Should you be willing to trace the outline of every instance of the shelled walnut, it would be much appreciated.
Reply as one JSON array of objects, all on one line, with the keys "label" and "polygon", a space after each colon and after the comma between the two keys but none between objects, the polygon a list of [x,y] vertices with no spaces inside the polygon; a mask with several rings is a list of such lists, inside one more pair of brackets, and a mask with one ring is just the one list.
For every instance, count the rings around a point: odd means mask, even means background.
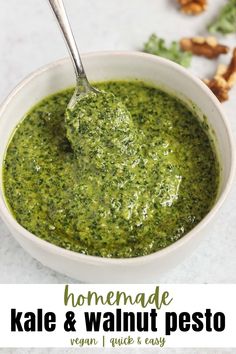
[{"label": "shelled walnut", "polygon": [[215,76],[211,79],[207,79],[203,80],[216,96],[219,100],[221,102],[228,100],[229,96],[229,92],[232,87],[236,82],[236,47],[233,52],[233,55],[230,63],[228,66],[221,64],[219,65]]},{"label": "shelled walnut", "polygon": [[208,79],[203,80],[215,95],[219,100],[221,102],[227,101],[229,98],[229,92],[230,88],[226,80],[224,79],[220,76],[216,76],[210,80]]},{"label": "shelled walnut", "polygon": [[229,51],[229,47],[222,45],[218,43],[216,38],[214,37],[195,37],[191,38],[185,38],[181,39],[180,44],[181,50],[191,52],[196,55],[203,56],[210,59],[216,58],[220,55],[223,54],[227,54]]},{"label": "shelled walnut", "polygon": [[221,74],[231,87],[236,83],[236,48],[234,48],[233,55],[230,63],[228,67],[226,65],[225,70],[222,69],[224,69],[222,65],[221,66]]},{"label": "shelled walnut", "polygon": [[182,12],[187,14],[196,15],[202,13],[207,7],[207,0],[177,0],[178,2],[181,6],[181,10]]}]

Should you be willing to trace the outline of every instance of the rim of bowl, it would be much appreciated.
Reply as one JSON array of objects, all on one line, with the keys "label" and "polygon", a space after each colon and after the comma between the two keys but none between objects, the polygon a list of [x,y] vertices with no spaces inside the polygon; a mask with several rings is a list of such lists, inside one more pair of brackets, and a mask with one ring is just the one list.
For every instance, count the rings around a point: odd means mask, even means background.
[{"label": "rim of bowl", "polygon": [[[208,87],[198,78],[181,66],[167,59],[150,54],[133,51],[100,51],[95,52],[84,53],[81,58],[86,59],[87,57],[116,56],[122,56],[141,57],[145,60],[163,64],[172,68],[193,81],[199,86],[214,104],[220,113],[221,118],[225,126],[231,155],[230,158],[231,163],[229,175],[224,189],[215,204],[205,217],[191,230],[180,239],[165,248],[162,249],[148,255],[129,258],[106,258],[98,256],[86,255],[70,250],[62,248],[40,238],[27,230],[17,222],[6,205],[4,195],[0,197],[0,207],[1,215],[6,224],[10,224],[21,236],[34,242],[41,248],[46,248],[48,252],[77,260],[83,261],[87,263],[97,265],[101,264],[126,265],[134,265],[148,262],[165,257],[169,254],[174,253],[176,249],[180,248],[185,244],[191,241],[209,222],[221,207],[232,185],[235,169],[235,155],[233,139],[229,123],[220,103]],[[51,62],[37,69],[28,75],[13,89],[0,106],[0,117],[15,95],[29,82],[46,71],[53,69],[54,67],[61,66],[70,61],[69,56],[61,59]]]}]

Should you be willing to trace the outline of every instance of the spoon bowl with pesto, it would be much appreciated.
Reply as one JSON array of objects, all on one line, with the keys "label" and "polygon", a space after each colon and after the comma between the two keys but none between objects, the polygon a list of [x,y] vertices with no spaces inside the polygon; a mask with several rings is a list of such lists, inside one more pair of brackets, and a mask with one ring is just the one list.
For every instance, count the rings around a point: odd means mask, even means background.
[{"label": "spoon bowl with pesto", "polygon": [[[131,133],[130,129],[133,129],[130,115],[124,104],[115,97],[113,93],[95,88],[89,83],[72,31],[64,6],[63,0],[48,0],[60,28],[68,49],[75,73],[76,81],[76,86],[67,106],[65,114],[65,134],[75,154],[78,154],[78,161],[81,162],[77,169],[83,169],[92,155],[98,160],[100,157],[96,144],[91,140],[91,136],[99,136],[99,140],[100,150],[107,150],[107,146],[113,146],[113,152],[121,153],[121,145],[120,140],[126,139]],[[84,139],[84,134],[79,134],[86,129],[86,134],[90,136],[90,139]],[[110,129],[111,121],[115,129]],[[95,171],[96,175],[100,171]],[[127,154],[125,157],[128,158]]]},{"label": "spoon bowl with pesto", "polygon": [[[69,59],[61,60],[36,71],[21,83],[10,95],[2,105],[0,113],[0,140],[1,185],[0,206],[1,215],[14,236],[31,255],[47,266],[82,281],[91,282],[131,283],[158,281],[158,276],[180,262],[189,254],[206,235],[232,184],[234,165],[234,154],[231,133],[221,106],[205,85],[182,68],[170,61],[142,53],[128,52],[102,52],[82,56],[89,80],[96,88],[113,94],[129,112],[130,118],[115,124],[111,117],[100,126],[96,124],[88,129],[87,120],[82,122],[78,130],[80,141],[75,154],[65,135],[64,111],[73,92],[74,74]],[[80,108],[88,117],[89,104]]]}]

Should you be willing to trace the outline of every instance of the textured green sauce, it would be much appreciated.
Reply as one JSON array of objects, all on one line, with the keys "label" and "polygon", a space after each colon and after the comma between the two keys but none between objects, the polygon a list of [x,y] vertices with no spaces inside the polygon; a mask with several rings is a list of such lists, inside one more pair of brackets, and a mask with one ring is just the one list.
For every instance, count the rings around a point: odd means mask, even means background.
[{"label": "textured green sauce", "polygon": [[[109,114],[101,116],[99,106],[103,111],[107,104],[101,97],[101,102],[91,100],[89,105],[83,103],[71,112],[66,124],[64,116],[67,104],[72,94],[72,90],[61,92],[46,98],[34,107],[18,126],[8,147],[3,171],[5,194],[8,203],[17,221],[27,229],[41,238],[59,246],[82,253],[105,257],[135,257],[149,254],[165,247],[179,239],[196,225],[208,212],[214,203],[217,193],[219,178],[218,162],[211,141],[202,125],[195,116],[183,103],[163,92],[139,82],[102,82],[95,86],[113,94],[127,107],[131,116],[119,115],[113,117]],[[109,104],[117,102],[112,97]],[[79,123],[75,120],[79,114]]]}]

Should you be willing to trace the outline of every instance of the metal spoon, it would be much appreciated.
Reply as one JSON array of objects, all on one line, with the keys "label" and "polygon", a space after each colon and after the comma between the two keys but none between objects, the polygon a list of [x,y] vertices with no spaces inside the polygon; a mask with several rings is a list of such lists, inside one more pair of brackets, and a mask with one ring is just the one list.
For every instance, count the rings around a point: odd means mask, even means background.
[{"label": "metal spoon", "polygon": [[63,2],[63,0],[49,0],[49,2],[55,15],[62,32],[65,41],[68,48],[71,59],[73,64],[76,77],[76,88],[74,93],[69,103],[68,107],[71,108],[76,104],[81,95],[91,92],[99,93],[99,91],[91,86],[87,78],[79,52],[72,31],[65,9]]},{"label": "metal spoon", "polygon": [[[120,142],[125,140],[132,130],[133,123],[130,114],[125,106],[111,93],[97,90],[91,86],[87,78],[75,40],[70,26],[62,0],[48,0],[57,19],[67,45],[74,67],[77,82],[75,91],[67,107],[65,119],[66,136],[75,154],[83,152],[89,158],[90,155],[96,156],[99,143],[100,150],[106,149],[108,145],[116,146],[118,152],[120,148]],[[93,136],[93,139],[86,140],[86,134],[81,134],[82,126],[86,127],[89,137]],[[95,139],[98,144],[94,144]]]}]

